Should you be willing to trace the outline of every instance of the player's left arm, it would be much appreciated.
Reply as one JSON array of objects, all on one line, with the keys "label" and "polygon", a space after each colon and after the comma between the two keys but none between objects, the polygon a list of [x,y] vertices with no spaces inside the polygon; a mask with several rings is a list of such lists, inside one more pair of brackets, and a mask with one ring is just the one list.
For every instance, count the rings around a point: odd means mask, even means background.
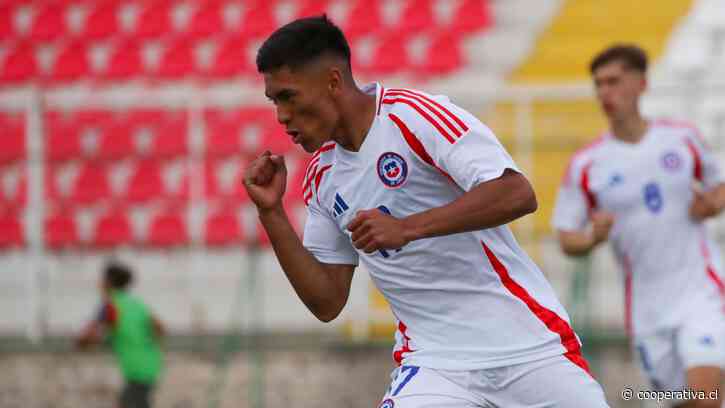
[{"label": "player's left arm", "polygon": [[496,227],[510,222],[536,210],[537,202],[534,190],[524,175],[520,173],[511,158],[490,130],[465,111],[454,106],[448,106],[468,122],[470,129],[454,142],[449,142],[433,129],[423,127],[420,121],[415,129],[401,128],[401,132],[411,131],[407,136],[418,138],[430,160],[464,191],[459,198],[447,204],[402,218],[395,218],[376,209],[360,211],[347,227],[352,233],[352,244],[368,253],[381,249],[399,248],[414,240]]},{"label": "player's left arm", "polygon": [[694,132],[688,139],[689,147],[699,160],[696,164],[696,177],[699,181],[693,184],[693,198],[690,208],[690,214],[693,219],[697,221],[701,221],[721,214],[725,208],[725,179],[722,173],[717,159],[704,141]]}]

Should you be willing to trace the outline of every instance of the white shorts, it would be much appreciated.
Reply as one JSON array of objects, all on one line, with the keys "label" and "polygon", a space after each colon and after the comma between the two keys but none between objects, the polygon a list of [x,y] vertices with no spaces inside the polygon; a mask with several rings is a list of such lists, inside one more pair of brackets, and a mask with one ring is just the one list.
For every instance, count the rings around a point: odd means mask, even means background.
[{"label": "white shorts", "polygon": [[686,371],[691,368],[705,366],[718,366],[725,369],[725,318],[714,318],[709,321],[698,321],[694,320],[676,329],[665,330],[648,336],[640,336],[635,339],[633,344],[641,367],[654,390],[667,391],[683,390],[687,385],[686,380]]},{"label": "white shorts", "polygon": [[471,407],[500,408],[601,408],[608,407],[602,388],[588,372],[561,355],[533,362],[498,368],[470,371],[457,371],[441,370],[412,366],[402,366],[395,369],[391,375],[392,382],[378,408],[466,408]]}]

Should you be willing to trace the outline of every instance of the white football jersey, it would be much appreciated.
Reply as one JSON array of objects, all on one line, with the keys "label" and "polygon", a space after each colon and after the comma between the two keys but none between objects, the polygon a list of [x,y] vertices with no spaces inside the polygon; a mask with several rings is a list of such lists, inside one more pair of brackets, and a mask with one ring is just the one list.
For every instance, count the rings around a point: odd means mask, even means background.
[{"label": "white football jersey", "polygon": [[323,264],[364,264],[391,307],[398,321],[393,358],[400,364],[451,370],[469,370],[510,365],[563,354],[581,367],[587,367],[580,354],[580,344],[570,325],[568,316],[543,274],[519,246],[507,226],[414,241],[401,248],[367,254],[354,248],[347,227],[358,211],[378,208],[398,219],[450,203],[478,184],[500,177],[507,168],[518,171],[511,158],[491,131],[473,116],[444,98],[406,89],[385,89],[377,83],[365,89],[376,95],[377,113],[359,152],[348,151],[330,141],[314,154],[309,166],[305,186],[308,215],[304,232],[304,245]]},{"label": "white football jersey", "polygon": [[625,290],[625,322],[630,333],[636,336],[652,334],[658,330],[678,327],[688,319],[722,315],[722,295],[725,289],[721,281],[718,251],[703,224],[692,220],[688,213],[693,197],[693,184],[705,189],[712,188],[723,181],[715,159],[693,126],[668,120],[652,121],[643,139],[635,144],[624,142],[607,133],[573,156],[559,191],[553,219],[554,228],[566,231],[581,230],[587,227],[590,211],[601,210],[614,214],[615,221],[608,238],[622,271]]}]

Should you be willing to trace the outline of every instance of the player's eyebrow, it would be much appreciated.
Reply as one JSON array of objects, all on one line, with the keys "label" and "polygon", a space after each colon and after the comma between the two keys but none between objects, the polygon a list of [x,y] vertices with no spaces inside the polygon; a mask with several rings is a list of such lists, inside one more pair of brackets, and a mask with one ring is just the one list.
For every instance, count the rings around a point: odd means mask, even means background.
[{"label": "player's eyebrow", "polygon": [[265,92],[266,97],[273,101],[282,100],[286,100],[295,95],[297,93],[296,92],[290,89],[282,89],[282,90],[275,92],[271,93]]}]

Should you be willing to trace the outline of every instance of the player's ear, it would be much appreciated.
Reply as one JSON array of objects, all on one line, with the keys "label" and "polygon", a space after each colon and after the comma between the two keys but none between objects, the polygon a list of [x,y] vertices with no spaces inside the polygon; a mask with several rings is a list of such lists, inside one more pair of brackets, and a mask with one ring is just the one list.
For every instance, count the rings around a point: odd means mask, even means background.
[{"label": "player's ear", "polygon": [[327,77],[328,91],[331,96],[335,97],[339,96],[342,90],[344,83],[343,73],[341,71],[339,67],[335,65],[331,65],[328,69],[328,79]]}]

